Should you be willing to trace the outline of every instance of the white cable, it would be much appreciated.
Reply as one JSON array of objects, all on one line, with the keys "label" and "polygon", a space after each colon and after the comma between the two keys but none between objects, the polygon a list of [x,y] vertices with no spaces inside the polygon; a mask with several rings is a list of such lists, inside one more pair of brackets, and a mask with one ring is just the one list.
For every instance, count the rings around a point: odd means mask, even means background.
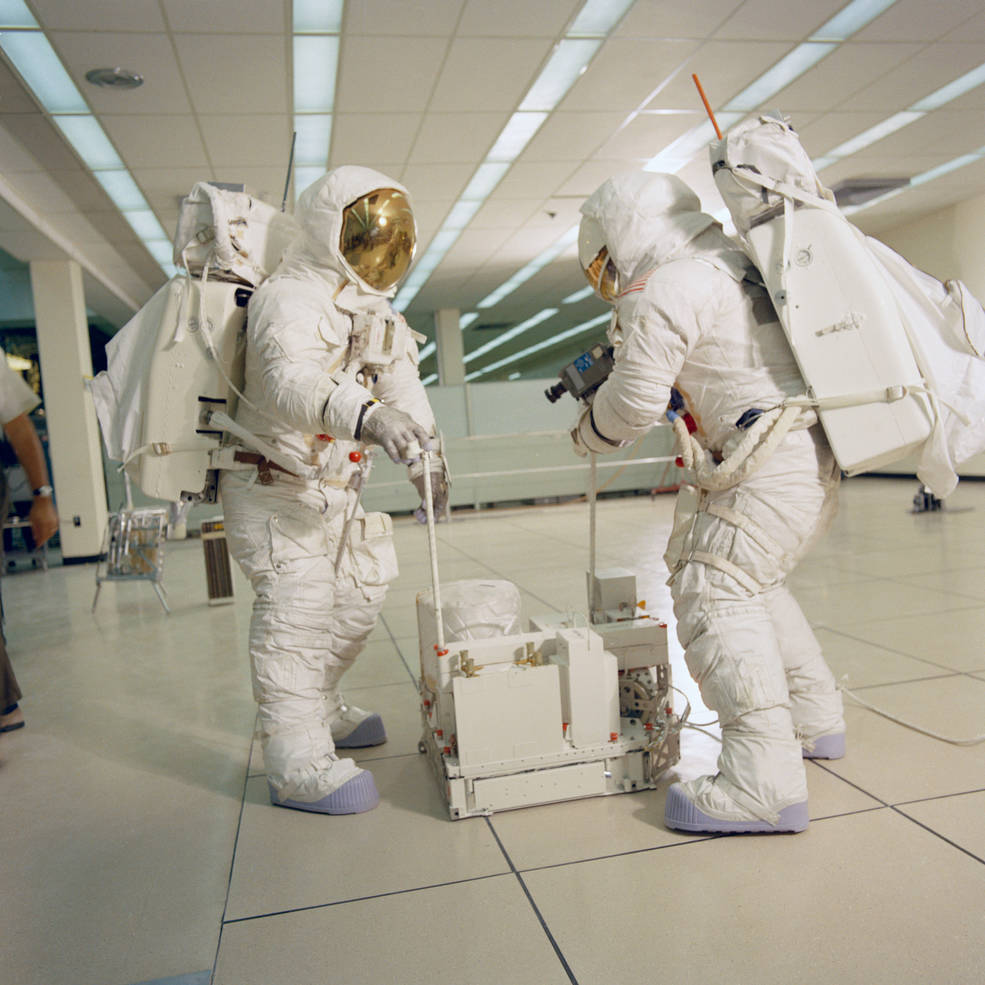
[{"label": "white cable", "polygon": [[950,737],[931,731],[892,715],[887,712],[872,705],[862,699],[842,684],[840,689],[860,705],[887,719],[924,735],[953,745],[964,746],[976,745],[985,742],[985,734],[963,739]]}]

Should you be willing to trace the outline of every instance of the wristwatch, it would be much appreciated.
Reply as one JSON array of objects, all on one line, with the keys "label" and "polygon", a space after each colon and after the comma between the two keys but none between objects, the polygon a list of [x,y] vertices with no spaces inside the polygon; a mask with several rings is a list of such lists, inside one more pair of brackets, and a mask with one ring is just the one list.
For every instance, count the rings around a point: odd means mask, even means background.
[{"label": "wristwatch", "polygon": [[32,493],[34,497],[51,497],[53,493],[53,487],[46,484],[34,489]]}]

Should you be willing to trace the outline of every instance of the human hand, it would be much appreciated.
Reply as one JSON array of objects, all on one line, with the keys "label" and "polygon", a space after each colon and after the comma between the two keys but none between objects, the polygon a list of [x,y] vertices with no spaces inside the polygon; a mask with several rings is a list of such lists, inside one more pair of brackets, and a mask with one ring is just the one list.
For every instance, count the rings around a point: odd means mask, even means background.
[{"label": "human hand", "polygon": [[46,496],[36,496],[33,501],[28,517],[36,547],[40,547],[51,538],[58,529],[59,525],[58,515],[51,498]]}]

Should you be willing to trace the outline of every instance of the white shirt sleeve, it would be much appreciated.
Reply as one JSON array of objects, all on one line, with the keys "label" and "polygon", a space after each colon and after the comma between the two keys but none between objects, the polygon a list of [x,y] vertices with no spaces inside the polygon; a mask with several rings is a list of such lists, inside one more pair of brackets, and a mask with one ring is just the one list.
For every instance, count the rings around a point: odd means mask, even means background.
[{"label": "white shirt sleeve", "polygon": [[10,421],[22,414],[28,413],[41,403],[37,396],[18,374],[11,369],[7,363],[5,354],[0,349],[0,421],[5,425]]}]

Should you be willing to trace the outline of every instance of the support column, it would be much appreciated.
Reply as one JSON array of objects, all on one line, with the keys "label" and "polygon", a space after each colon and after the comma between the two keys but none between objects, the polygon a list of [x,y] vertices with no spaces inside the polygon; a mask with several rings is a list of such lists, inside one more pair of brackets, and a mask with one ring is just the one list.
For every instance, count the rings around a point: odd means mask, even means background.
[{"label": "support column", "polygon": [[441,309],[434,312],[436,348],[439,380],[441,385],[450,385],[463,384],[465,380],[465,369],[462,336],[460,325],[460,313],[458,309]]},{"label": "support column", "polygon": [[81,269],[75,261],[60,261],[31,261],[30,270],[52,473],[52,480],[60,522],[60,541],[63,558],[69,563],[96,559],[101,554],[107,521],[107,502],[98,424],[92,399],[86,392],[84,381],[93,374]]}]

